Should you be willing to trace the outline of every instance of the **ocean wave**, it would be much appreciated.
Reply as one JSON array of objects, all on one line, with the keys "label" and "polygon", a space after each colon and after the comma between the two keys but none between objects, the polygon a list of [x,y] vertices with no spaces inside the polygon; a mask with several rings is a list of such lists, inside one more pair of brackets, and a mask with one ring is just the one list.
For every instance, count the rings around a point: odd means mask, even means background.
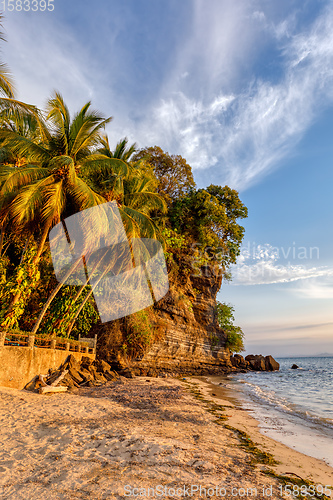
[{"label": "ocean wave", "polygon": [[[266,390],[262,387],[242,379],[242,387],[255,403],[269,407],[273,409],[299,418],[306,421],[307,423],[311,423],[317,426],[323,426],[333,431],[333,419],[324,417],[316,414],[294,403],[287,399],[277,395],[274,390]],[[330,413],[330,409],[326,411]]]}]

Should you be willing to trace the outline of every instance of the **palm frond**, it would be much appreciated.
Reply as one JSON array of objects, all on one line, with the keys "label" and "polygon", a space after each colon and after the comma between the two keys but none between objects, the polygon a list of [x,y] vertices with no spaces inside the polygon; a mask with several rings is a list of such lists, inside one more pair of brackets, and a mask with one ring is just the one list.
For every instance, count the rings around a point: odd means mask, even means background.
[{"label": "palm frond", "polygon": [[73,199],[78,208],[82,210],[83,209],[89,208],[106,202],[106,199],[93,190],[91,187],[78,177],[76,177],[74,184],[68,187],[68,192],[69,196]]},{"label": "palm frond", "polygon": [[100,132],[112,119],[112,117],[107,118],[101,117],[96,111],[92,111],[87,114],[85,107],[75,116],[70,129],[70,152],[71,156],[76,157],[80,151],[87,149],[89,150],[100,143]]},{"label": "palm frond", "polygon": [[1,197],[6,195],[10,193],[14,193],[23,187],[33,183],[46,177],[49,175],[49,171],[47,169],[38,167],[33,165],[28,165],[19,168],[7,166],[0,168],[0,184],[1,188],[0,193]]},{"label": "palm frond", "polygon": [[101,155],[94,154],[89,157],[83,164],[83,170],[85,174],[89,175],[98,172],[105,176],[113,174],[122,175],[126,177],[129,173],[130,167],[127,163],[122,160],[114,158],[108,158]]},{"label": "palm frond", "polygon": [[64,148],[64,154],[68,154],[69,146],[70,115],[68,107],[66,105],[62,96],[59,92],[55,91],[54,96],[49,99],[47,103],[47,112],[48,110],[47,120],[51,120],[60,134],[63,136]]},{"label": "palm frond", "polygon": [[0,86],[1,92],[10,98],[13,98],[14,96],[15,91],[13,81],[8,66],[4,63],[0,63]]},{"label": "palm frond", "polygon": [[167,211],[167,206],[164,199],[157,193],[153,192],[138,192],[134,193],[128,193],[124,195],[124,204],[129,207],[134,209],[139,210],[147,214],[151,213],[151,212],[156,210],[161,211],[164,215]]},{"label": "palm frond", "polygon": [[135,234],[130,237],[144,237],[156,239],[161,238],[161,236],[158,228],[152,219],[148,216],[139,211],[138,211],[126,206],[122,206],[120,210],[121,215],[126,229],[126,231],[130,231],[133,226],[135,226]]},{"label": "palm frond", "polygon": [[28,137],[24,137],[17,133],[10,130],[0,129],[0,141],[9,151],[15,155],[29,159],[30,162],[43,162],[47,161],[50,157],[50,153],[40,144],[36,143]]},{"label": "palm frond", "polygon": [[43,206],[41,212],[41,218],[43,223],[51,226],[60,222],[62,213],[63,213],[65,205],[65,199],[63,187],[63,181],[62,179],[57,182],[51,184],[47,186],[43,189]]},{"label": "palm frond", "polygon": [[42,208],[44,202],[43,195],[43,189],[50,186],[55,180],[52,175],[22,188],[19,193],[14,199],[10,207],[10,216],[13,222],[18,224],[23,225],[32,221],[37,220],[37,214],[39,214]]},{"label": "palm frond", "polygon": [[8,98],[0,97],[0,113],[6,110],[16,114],[21,117],[29,115],[33,116],[36,120],[42,140],[47,140],[50,138],[50,134],[44,121],[41,113],[39,109],[35,106],[27,104],[12,98]]}]

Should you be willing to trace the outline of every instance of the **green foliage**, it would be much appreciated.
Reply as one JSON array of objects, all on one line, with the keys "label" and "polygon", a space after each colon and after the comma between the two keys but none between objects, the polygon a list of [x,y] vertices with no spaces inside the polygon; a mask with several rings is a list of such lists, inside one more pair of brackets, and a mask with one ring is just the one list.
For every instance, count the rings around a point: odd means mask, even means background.
[{"label": "green foliage", "polygon": [[186,238],[177,231],[177,229],[173,230],[169,228],[164,228],[161,233],[163,237],[165,245],[165,254],[167,261],[171,261],[174,253],[178,253],[183,250],[186,246]]},{"label": "green foliage", "polygon": [[192,242],[195,246],[210,250],[201,252],[201,265],[214,259],[218,261],[224,271],[231,263],[235,263],[244,234],[244,228],[237,223],[237,218],[245,218],[247,214],[247,209],[241,202],[236,191],[226,186],[222,188],[211,185],[206,189],[192,190],[187,196],[175,200],[169,210],[169,216],[172,227],[187,238],[188,242]]},{"label": "green foliage", "polygon": [[238,353],[244,350],[244,342],[243,344],[244,334],[240,327],[233,325],[234,319],[234,308],[229,304],[217,302],[216,310],[218,322],[220,327],[224,331],[227,336],[226,346],[230,349],[230,351]]},{"label": "green foliage", "polygon": [[173,200],[181,198],[189,193],[191,189],[194,189],[195,185],[191,168],[186,162],[186,160],[179,155],[170,155],[164,152],[160,147],[155,146],[140,150],[135,156],[135,160],[143,159],[145,163],[153,168],[154,173],[158,180],[158,192],[164,196],[169,206]]},{"label": "green foliage", "polygon": [[24,314],[26,305],[30,297],[32,292],[37,285],[40,279],[40,272],[37,265],[34,261],[35,253],[35,249],[31,249],[25,253],[25,254],[21,264],[16,267],[11,277],[7,279],[0,289],[0,301],[1,305],[0,314],[0,327],[5,328],[19,328],[19,323],[18,322],[21,316]]},{"label": "green foliage", "polygon": [[[77,291],[76,287],[70,286],[64,286],[52,303],[44,320],[40,328],[40,333],[44,335],[55,335],[59,337],[68,337],[68,328],[78,309],[89,291],[88,287],[80,296],[78,300],[74,301]],[[79,333],[83,336],[87,334],[91,330],[92,326],[98,322],[99,316],[94,303],[92,300],[88,300],[84,306],[77,319],[74,327],[72,331],[71,337],[77,337]]]},{"label": "green foliage", "polygon": [[152,344],[155,337],[155,333],[151,318],[151,312],[149,308],[147,308],[129,316],[126,322],[127,324],[125,342],[123,346],[124,351],[133,356],[137,354],[142,353]]}]

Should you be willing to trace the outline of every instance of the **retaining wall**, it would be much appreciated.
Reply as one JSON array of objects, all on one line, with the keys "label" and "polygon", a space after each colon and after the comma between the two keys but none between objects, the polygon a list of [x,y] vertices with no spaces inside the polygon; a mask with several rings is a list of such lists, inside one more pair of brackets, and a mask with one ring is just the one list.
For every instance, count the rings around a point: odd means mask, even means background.
[{"label": "retaining wall", "polygon": [[0,386],[21,389],[37,375],[47,373],[49,369],[57,369],[67,358],[69,354],[73,355],[79,362],[84,355],[95,360],[95,354],[83,352],[70,352],[65,350],[46,348],[31,347],[9,346],[0,346]]}]

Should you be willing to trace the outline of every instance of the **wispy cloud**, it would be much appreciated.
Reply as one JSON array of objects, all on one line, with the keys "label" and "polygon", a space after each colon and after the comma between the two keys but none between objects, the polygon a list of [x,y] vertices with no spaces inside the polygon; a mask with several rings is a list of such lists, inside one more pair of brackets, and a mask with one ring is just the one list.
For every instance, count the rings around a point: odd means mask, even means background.
[{"label": "wispy cloud", "polygon": [[[267,75],[267,79],[254,77],[248,86],[242,90],[223,92],[222,78],[218,97],[209,92],[210,87],[216,88],[216,73],[213,62],[207,52],[207,57],[211,64],[212,77],[208,67],[204,66],[207,85],[201,89],[201,98],[190,97],[183,86],[174,89],[174,93],[161,99],[154,109],[152,133],[150,137],[168,149],[179,152],[185,156],[194,169],[214,168],[214,173],[220,180],[238,189],[244,189],[256,182],[289,153],[305,132],[323,107],[333,102],[333,11],[328,7],[306,32],[290,34],[292,23],[280,23],[270,32],[280,46],[280,55],[283,61],[281,68],[282,73],[277,83],[272,83]],[[217,99],[223,104],[219,107],[213,106]],[[193,66],[193,60],[188,63],[189,67]],[[212,78],[215,84],[210,85]],[[206,46],[202,39],[202,47]],[[209,44],[205,47],[209,50]]]},{"label": "wispy cloud", "polygon": [[[7,16],[5,24],[9,42],[4,48],[5,59],[13,69],[22,98],[39,105],[43,104],[53,88],[61,89],[73,109],[92,98],[94,105],[116,117],[108,130],[113,143],[125,134],[143,146],[157,144],[172,153],[182,154],[196,171],[197,179],[207,180],[207,174],[217,182],[242,190],[257,182],[289,154],[323,108],[333,102],[333,8],[327,6],[310,26],[299,28],[296,11],[277,21],[269,12],[266,2],[242,0],[210,0],[208,10],[206,0],[195,0],[185,8],[169,11],[180,16],[177,37],[171,20],[159,20],[164,34],[170,32],[170,43],[150,39],[139,28],[141,20],[148,20],[152,29],[157,23],[143,8],[133,13],[130,6],[124,9],[115,1],[115,10],[111,12],[106,1],[100,3],[98,16],[92,22],[88,9],[82,5],[80,25],[65,24],[62,17]],[[149,52],[136,44],[143,36]],[[86,30],[89,36],[83,44],[82,30]],[[266,45],[271,47],[273,56],[265,52]],[[99,18],[100,30],[95,26]],[[130,34],[125,28],[130,23]]]},{"label": "wispy cloud", "polygon": [[332,270],[322,277],[325,279],[318,279],[310,280],[299,284],[295,289],[291,290],[293,294],[298,295],[296,296],[312,299],[333,299],[333,272]]},{"label": "wispy cloud", "polygon": [[[296,247],[292,246],[288,248],[277,248],[265,243],[265,245],[252,246],[251,250],[245,247],[242,251],[238,259],[238,263],[233,267],[232,272],[233,280],[230,285],[243,285],[247,286],[254,285],[263,285],[281,283],[288,283],[301,280],[307,280],[322,277],[333,277],[333,268],[326,266],[314,266],[308,264],[311,258],[318,258],[319,256],[315,248]],[[314,290],[309,284],[307,287],[298,289],[301,293],[310,295],[310,290]],[[330,296],[324,294],[324,288],[321,288],[323,297],[327,298]],[[327,288],[327,293],[331,293],[333,289]],[[295,263],[303,260],[304,264],[297,264]],[[287,260],[286,264],[281,263]],[[294,258],[294,263],[290,262]]]}]

